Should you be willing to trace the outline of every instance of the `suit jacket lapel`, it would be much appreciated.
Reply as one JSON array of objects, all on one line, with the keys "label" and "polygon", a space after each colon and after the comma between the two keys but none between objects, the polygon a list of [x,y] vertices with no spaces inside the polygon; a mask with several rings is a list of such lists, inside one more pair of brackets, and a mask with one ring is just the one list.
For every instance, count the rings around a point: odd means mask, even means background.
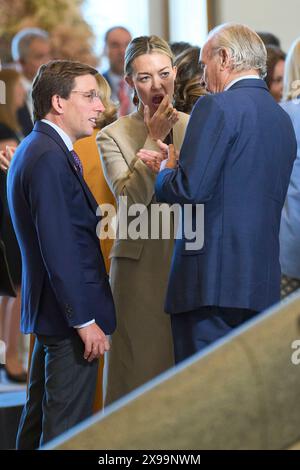
[{"label": "suit jacket lapel", "polygon": [[72,156],[68,150],[67,148],[67,158],[70,165],[73,171],[77,177],[82,187],[90,205],[94,213],[96,213],[96,208],[97,210],[98,205],[94,197],[88,187],[83,177],[83,176],[78,170],[75,164]]},{"label": "suit jacket lapel", "polygon": [[72,156],[70,152],[66,146],[64,142],[56,131],[52,127],[45,123],[39,121],[34,125],[34,130],[41,132],[45,134],[54,140],[60,147],[65,154],[72,170],[78,179],[82,187],[87,198],[89,204],[94,214],[96,214],[96,212],[98,205],[94,197],[88,187],[82,175],[77,169]]}]

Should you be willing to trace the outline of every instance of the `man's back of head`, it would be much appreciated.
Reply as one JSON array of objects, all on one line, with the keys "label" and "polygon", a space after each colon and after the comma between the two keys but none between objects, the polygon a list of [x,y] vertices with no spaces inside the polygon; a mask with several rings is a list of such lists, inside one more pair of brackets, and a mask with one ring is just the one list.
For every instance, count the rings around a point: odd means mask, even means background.
[{"label": "man's back of head", "polygon": [[264,78],[266,71],[267,52],[263,42],[256,32],[243,24],[229,23],[224,23],[211,30],[201,52],[201,60],[204,67],[204,81],[208,90],[214,93],[224,91],[230,82],[243,76],[257,76],[257,78]]}]

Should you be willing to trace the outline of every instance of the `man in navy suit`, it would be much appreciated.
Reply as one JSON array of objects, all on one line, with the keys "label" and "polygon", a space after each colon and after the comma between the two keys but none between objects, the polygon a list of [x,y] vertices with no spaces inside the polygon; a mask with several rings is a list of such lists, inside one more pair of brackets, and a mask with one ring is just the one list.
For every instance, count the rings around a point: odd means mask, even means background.
[{"label": "man in navy suit", "polygon": [[198,100],[193,110],[179,157],[178,165],[172,149],[156,180],[156,197],[161,202],[187,204],[204,204],[204,244],[201,249],[190,250],[184,238],[176,241],[170,275],[165,308],[171,316],[176,362],[180,361],[205,347],[280,299],[279,229],[281,213],[296,152],[296,141],[291,122],[288,116],[275,102],[262,79],[266,71],[266,48],[256,33],[245,26],[226,24],[217,28],[210,33],[201,53],[206,88],[212,93]]},{"label": "man in navy suit", "polygon": [[36,337],[30,372],[29,393],[20,422],[17,440],[17,449],[32,449],[38,447],[91,415],[97,378],[98,358],[109,349],[108,335],[115,330],[115,310],[96,231],[97,219],[96,214],[97,204],[83,179],[81,162],[73,150],[73,143],[80,138],[92,135],[97,117],[105,109],[100,98],[96,77],[98,72],[89,66],[69,61],[53,61],[41,67],[33,83],[34,129],[17,148],[8,175],[8,200],[12,218],[22,255],[23,268],[22,279],[22,303],[21,328],[23,333],[34,333]]}]

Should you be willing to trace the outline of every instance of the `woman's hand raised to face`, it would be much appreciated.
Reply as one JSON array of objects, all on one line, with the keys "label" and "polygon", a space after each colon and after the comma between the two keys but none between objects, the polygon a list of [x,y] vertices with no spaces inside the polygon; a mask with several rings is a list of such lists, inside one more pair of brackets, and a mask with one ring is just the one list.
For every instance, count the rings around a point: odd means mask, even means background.
[{"label": "woman's hand raised to face", "polygon": [[144,111],[144,121],[149,133],[150,137],[155,140],[159,139],[163,141],[167,136],[179,118],[178,111],[174,108],[170,102],[170,98],[167,94],[163,99],[155,113],[150,118],[150,112],[149,107],[145,104]]}]

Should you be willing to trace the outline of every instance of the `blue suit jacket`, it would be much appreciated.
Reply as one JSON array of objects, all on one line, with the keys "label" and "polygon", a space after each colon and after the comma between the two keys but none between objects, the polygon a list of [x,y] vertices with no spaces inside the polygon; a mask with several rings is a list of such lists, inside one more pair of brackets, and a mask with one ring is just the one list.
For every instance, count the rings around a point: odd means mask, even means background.
[{"label": "blue suit jacket", "polygon": [[202,250],[187,252],[184,240],[176,240],[165,307],[167,312],[174,313],[195,310],[203,306],[216,306],[246,308],[259,311],[278,301],[280,296],[279,231],[281,213],[296,152],[295,134],[289,117],[272,98],[264,81],[257,79],[245,79],[238,82],[225,92],[201,98],[194,107],[180,154],[178,170],[166,169],[159,174],[156,181],[156,196],[160,202],[187,204],[204,203],[204,244]]},{"label": "blue suit jacket", "polygon": [[28,137],[24,139],[17,149],[8,174],[8,201],[14,226],[22,255],[22,303],[21,328],[24,333],[31,332],[48,335],[69,335],[73,326],[82,324],[94,318],[107,335],[115,330],[115,312],[109,284],[96,232],[97,219],[96,214],[97,204],[81,176],[76,170],[72,156],[56,131],[44,122],[37,122]]},{"label": "blue suit jacket", "polygon": [[25,102],[24,106],[17,111],[18,121],[20,123],[23,135],[26,136],[31,132],[33,128],[33,124],[29,109],[28,108],[26,103]]},{"label": "blue suit jacket", "polygon": [[282,214],[280,232],[280,260],[283,273],[288,276],[300,279],[300,105],[298,100],[291,100],[286,102],[280,103],[282,107],[289,115],[293,124],[297,141],[297,157],[294,163],[288,191]]}]

